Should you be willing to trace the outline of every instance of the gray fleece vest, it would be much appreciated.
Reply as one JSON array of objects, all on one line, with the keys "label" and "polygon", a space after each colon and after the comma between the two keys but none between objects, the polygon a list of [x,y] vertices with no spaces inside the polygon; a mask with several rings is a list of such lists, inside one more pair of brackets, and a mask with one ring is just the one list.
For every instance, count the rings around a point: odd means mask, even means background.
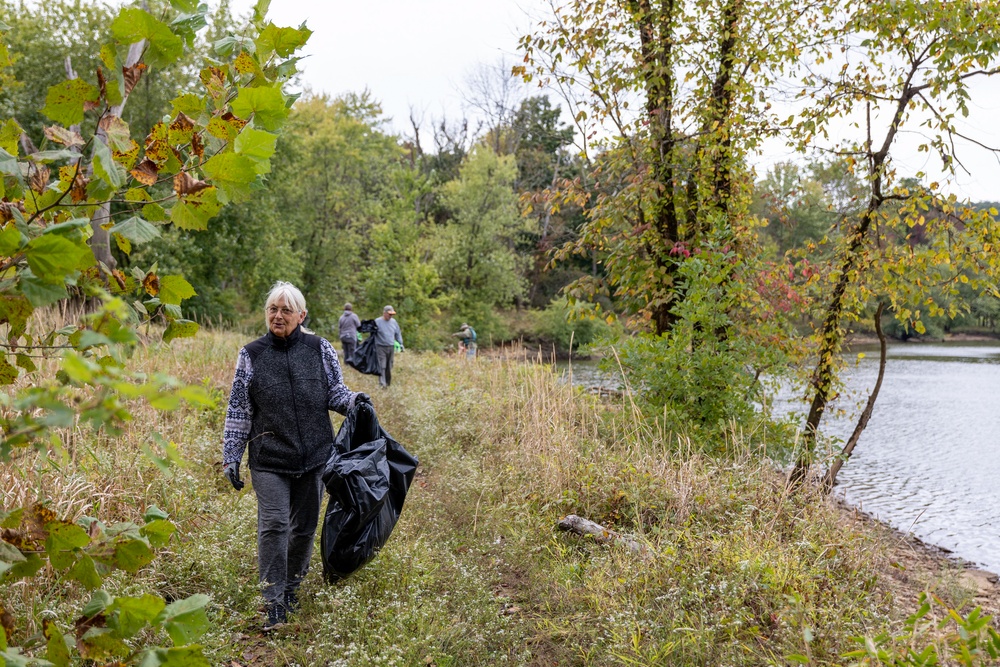
[{"label": "gray fleece vest", "polygon": [[284,474],[301,474],[315,469],[325,464],[331,449],[334,436],[327,405],[329,383],[324,369],[319,336],[303,333],[299,326],[287,339],[281,339],[269,333],[245,346],[251,360],[253,373],[249,388],[249,397],[254,410],[249,440],[249,465],[251,469]]}]

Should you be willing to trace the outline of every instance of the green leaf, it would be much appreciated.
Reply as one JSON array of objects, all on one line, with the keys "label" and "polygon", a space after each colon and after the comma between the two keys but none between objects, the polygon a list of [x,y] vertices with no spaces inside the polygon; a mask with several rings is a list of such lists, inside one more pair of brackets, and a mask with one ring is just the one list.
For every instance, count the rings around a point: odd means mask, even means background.
[{"label": "green leaf", "polygon": [[96,564],[92,558],[86,554],[82,554],[80,557],[67,572],[67,578],[78,581],[89,590],[93,590],[98,588],[102,585],[103,580],[96,568]]},{"label": "green leaf", "polygon": [[4,541],[0,540],[0,575],[3,575],[6,571],[11,569],[16,563],[22,563],[27,562],[27,558],[14,546]]},{"label": "green leaf", "polygon": [[19,372],[16,367],[8,362],[5,355],[0,357],[0,385],[8,385],[13,383],[19,376]]},{"label": "green leaf", "polygon": [[166,545],[170,538],[177,530],[175,525],[168,520],[162,519],[158,519],[150,522],[140,528],[140,533],[147,538],[153,547],[158,548]]},{"label": "green leaf", "polygon": [[24,271],[19,276],[19,285],[22,293],[34,308],[40,308],[68,297],[65,284],[54,284],[40,280],[32,272]]},{"label": "green leaf", "polygon": [[115,116],[108,115],[101,119],[100,127],[104,132],[107,139],[107,144],[112,150],[120,152],[125,152],[131,149],[132,140],[129,125],[123,120]]},{"label": "green leaf", "polygon": [[160,648],[147,650],[138,667],[210,667],[210,664],[203,654],[202,647],[194,645],[166,649]]},{"label": "green leaf", "polygon": [[206,103],[204,98],[192,93],[186,93],[174,99],[172,103],[171,117],[176,117],[180,112],[195,119],[205,112]]},{"label": "green leaf", "polygon": [[178,275],[160,276],[160,290],[159,297],[162,303],[169,304],[179,305],[182,300],[195,296],[197,293],[187,280]]},{"label": "green leaf", "polygon": [[37,370],[37,366],[33,361],[30,356],[23,354],[16,354],[16,365],[29,373],[33,373]]},{"label": "green leaf", "polygon": [[142,9],[133,8],[122,10],[112,23],[111,30],[115,38],[123,44],[132,44],[146,38],[149,43],[143,57],[144,62],[151,67],[161,67],[176,61],[183,53],[183,41],[171,31],[169,27]]},{"label": "green leaf", "polygon": [[66,277],[79,270],[93,265],[95,261],[90,247],[83,243],[74,243],[59,235],[45,234],[33,239],[25,246],[24,251],[28,264],[36,277],[51,284],[63,284]]},{"label": "green leaf", "polygon": [[67,667],[70,663],[70,654],[69,650],[72,644],[60,630],[57,624],[52,619],[45,619],[43,627],[43,633],[46,639],[46,659],[58,667]]},{"label": "green leaf", "polygon": [[243,201],[249,199],[251,194],[250,186],[257,178],[256,162],[245,156],[232,153],[221,153],[215,155],[203,165],[204,172],[223,196],[219,198],[223,203]]},{"label": "green leaf", "polygon": [[190,337],[195,336],[200,327],[197,323],[189,320],[179,319],[170,321],[163,335],[163,342],[168,343],[176,338]]},{"label": "green leaf", "polygon": [[100,627],[91,627],[80,638],[79,643],[83,645],[81,652],[82,656],[89,659],[102,662],[112,657],[127,656],[131,651],[130,647],[117,636],[117,632],[113,629]]},{"label": "green leaf", "polygon": [[138,216],[133,216],[112,226],[108,232],[119,234],[137,244],[141,244],[151,241],[160,236],[160,232],[158,228],[152,225]]},{"label": "green leaf", "polygon": [[4,573],[5,580],[14,580],[31,577],[44,567],[45,563],[37,554],[26,554],[26,560],[23,562],[14,563],[12,567]]},{"label": "green leaf", "polygon": [[169,519],[169,515],[164,511],[155,505],[150,505],[147,509],[144,515],[144,522],[149,523],[158,520],[165,520]]},{"label": "green leaf", "polygon": [[183,196],[172,208],[170,212],[170,221],[180,229],[193,230],[207,230],[209,220],[219,212],[221,205],[218,199],[218,190],[214,187],[210,187],[195,193]]},{"label": "green leaf", "polygon": [[20,246],[22,237],[20,232],[12,223],[0,231],[0,256],[10,257]]},{"label": "green leaf", "polygon": [[280,87],[241,88],[236,98],[232,103],[232,111],[238,117],[245,120],[253,118],[255,125],[267,130],[277,130],[282,126],[289,113],[285,103],[285,99]]},{"label": "green leaf", "polygon": [[51,522],[46,525],[48,535],[45,543],[51,565],[59,570],[67,568],[74,562],[76,550],[86,546],[90,543],[90,538],[86,531],[80,526],[70,522]]},{"label": "green leaf", "polygon": [[99,140],[94,140],[93,163],[94,174],[101,180],[108,184],[113,190],[117,190],[122,187],[127,177],[123,168],[114,160],[111,152],[107,145],[103,142]]},{"label": "green leaf", "polygon": [[261,174],[270,172],[270,164],[269,159],[274,155],[277,136],[278,135],[253,128],[248,126],[244,128],[235,140],[234,150],[237,154],[244,155],[253,159],[258,163],[257,173]]},{"label": "green leaf", "polygon": [[146,565],[153,561],[154,555],[147,540],[134,538],[122,540],[115,545],[114,556],[114,562],[117,567],[133,574]]},{"label": "green leaf", "polygon": [[170,5],[179,12],[190,13],[195,12],[198,8],[200,0],[170,0]]},{"label": "green leaf", "polygon": [[257,0],[253,9],[253,21],[257,24],[262,24],[266,17],[271,0]]},{"label": "green leaf", "polygon": [[158,625],[162,625],[173,641],[175,646],[181,646],[192,643],[209,629],[209,622],[204,609],[211,598],[202,594],[197,594],[175,602],[165,608],[153,622]]},{"label": "green leaf", "polygon": [[85,112],[85,103],[96,103],[100,98],[100,92],[98,88],[80,79],[70,79],[54,85],[49,88],[46,98],[46,105],[42,108],[42,113],[55,122],[65,126],[75,125],[83,121]]},{"label": "green leaf", "polygon": [[0,147],[13,156],[17,155],[19,151],[19,141],[23,130],[19,124],[13,119],[7,119],[0,127]]},{"label": "green leaf", "polygon": [[285,58],[306,44],[312,32],[303,25],[298,29],[287,27],[280,28],[269,22],[256,40],[258,55],[263,62],[272,53],[276,53],[280,58]]},{"label": "green leaf", "polygon": [[92,618],[99,614],[103,613],[112,602],[110,594],[103,590],[97,590],[93,592],[90,600],[81,613],[84,619],[88,619]]},{"label": "green leaf", "polygon": [[149,624],[164,610],[166,603],[161,597],[150,594],[146,594],[141,597],[117,597],[107,610],[108,620],[108,626],[118,630],[121,637],[128,638],[133,636]]},{"label": "green leaf", "polygon": [[235,49],[241,42],[236,36],[229,35],[216,41],[213,45],[213,49],[216,54],[220,56],[227,57],[231,56]]},{"label": "green leaf", "polygon": [[0,510],[0,528],[15,529],[19,527],[23,518],[24,512],[24,507],[8,511]]}]

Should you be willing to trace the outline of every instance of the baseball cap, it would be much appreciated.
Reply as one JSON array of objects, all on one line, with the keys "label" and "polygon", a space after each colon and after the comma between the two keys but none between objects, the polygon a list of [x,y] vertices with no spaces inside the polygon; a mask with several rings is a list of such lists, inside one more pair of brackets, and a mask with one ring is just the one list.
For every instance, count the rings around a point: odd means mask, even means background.
[{"label": "baseball cap", "polygon": [[387,305],[383,308],[383,312],[386,313],[395,314],[395,310],[391,305]]}]

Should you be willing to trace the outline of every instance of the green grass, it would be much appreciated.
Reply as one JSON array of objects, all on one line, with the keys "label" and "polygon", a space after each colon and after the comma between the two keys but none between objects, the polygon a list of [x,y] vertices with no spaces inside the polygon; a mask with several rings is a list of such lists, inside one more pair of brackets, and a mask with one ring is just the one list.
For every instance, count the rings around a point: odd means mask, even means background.
[{"label": "green grass", "polygon": [[[158,413],[140,407],[126,435],[112,440],[81,431],[66,435],[68,458],[63,462],[28,454],[0,468],[0,507],[48,497],[63,516],[97,515],[105,521],[135,520],[150,503],[169,511],[181,530],[172,543],[136,577],[117,576],[111,587],[116,594],[153,590],[171,600],[202,592],[213,596],[213,629],[201,640],[213,664],[228,665],[782,665],[789,654],[807,655],[816,665],[843,664],[839,656],[854,646],[848,638],[888,630],[916,601],[892,598],[884,578],[889,556],[883,532],[853,520],[818,496],[805,492],[789,496],[753,433],[725,444],[726,457],[710,459],[688,451],[683,442],[638,420],[627,396],[617,404],[604,403],[558,381],[547,368],[520,362],[477,361],[407,353],[399,356],[392,389],[378,391],[375,378],[347,371],[348,386],[371,394],[383,426],[422,461],[401,520],[387,545],[371,564],[335,586],[323,583],[318,552],[303,590],[301,610],[283,631],[263,636],[256,579],[256,506],[251,488],[235,493],[220,474],[222,421],[240,337],[210,332],[152,353],[141,363],[209,387],[220,399],[215,409]],[[55,589],[46,577],[0,591],[22,639],[34,632],[39,603],[70,619],[87,599],[84,591]],[[556,530],[558,519],[572,512],[633,536],[649,548],[645,556]],[[154,429],[188,461],[163,473],[141,451],[142,444],[164,451],[149,435]]]}]

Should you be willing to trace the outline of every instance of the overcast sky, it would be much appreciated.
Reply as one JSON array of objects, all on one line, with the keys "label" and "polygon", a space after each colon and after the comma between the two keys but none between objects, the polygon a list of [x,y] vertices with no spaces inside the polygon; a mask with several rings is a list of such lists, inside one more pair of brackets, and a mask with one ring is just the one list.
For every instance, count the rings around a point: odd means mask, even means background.
[{"label": "overcast sky", "polygon": [[[497,64],[504,56],[510,64],[517,60],[517,41],[544,15],[548,0],[370,0],[366,2],[335,0],[272,0],[268,17],[279,26],[298,26],[304,22],[314,33],[306,47],[302,82],[314,91],[335,94],[368,90],[382,103],[384,113],[393,119],[389,128],[401,133],[409,133],[411,107],[427,131],[436,118],[459,119],[464,111],[461,92],[471,74],[480,66]],[[969,144],[959,147],[959,155],[973,175],[960,175],[951,191],[975,201],[1000,199],[1000,164],[994,155]],[[1000,146],[1000,81],[977,86],[970,105],[971,117],[960,127],[989,145]],[[938,178],[934,158],[914,150],[896,151],[896,164],[903,176],[926,170],[931,178]],[[795,157],[772,143],[758,165],[759,177],[773,161]],[[235,13],[248,13],[255,0],[232,0]],[[917,138],[911,135],[909,142],[914,146]]]}]

